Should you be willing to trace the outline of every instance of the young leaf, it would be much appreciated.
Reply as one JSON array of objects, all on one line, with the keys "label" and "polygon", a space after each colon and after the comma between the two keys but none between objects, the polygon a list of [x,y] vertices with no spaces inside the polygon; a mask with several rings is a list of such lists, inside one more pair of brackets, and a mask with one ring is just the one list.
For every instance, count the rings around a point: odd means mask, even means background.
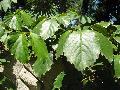
[{"label": "young leaf", "polygon": [[61,72],[57,77],[55,80],[53,89],[51,90],[57,90],[55,89],[59,90],[60,90],[60,89],[62,86],[62,82],[65,74],[63,73],[65,72]]},{"label": "young leaf", "polygon": [[115,55],[114,58],[114,64],[115,76],[118,78],[120,78],[120,55]]},{"label": "young leaf", "polygon": [[52,60],[50,60],[50,57],[48,53],[47,48],[44,41],[36,34],[34,33],[30,33],[31,38],[31,42],[32,48],[37,57],[37,59],[35,63],[34,62],[34,67],[33,68],[35,72],[36,72],[38,76],[41,76],[43,73],[43,75],[48,71],[50,70],[52,64]]},{"label": "young leaf", "polygon": [[63,47],[63,51],[65,56],[66,56],[68,61],[72,64],[74,64],[75,68],[80,71],[84,70],[85,68],[90,66],[93,65],[96,60],[99,56],[100,52],[100,48],[97,42],[96,43],[95,32],[87,30],[80,32],[76,32],[74,31],[73,33],[69,34],[69,36],[65,42],[63,43],[65,44],[61,44],[64,46],[58,47],[59,48]]},{"label": "young leaf", "polygon": [[29,54],[28,47],[28,43],[26,38],[24,34],[20,34],[18,39],[16,41],[11,49],[11,53],[14,54],[16,59],[23,63],[26,63],[29,59]]}]

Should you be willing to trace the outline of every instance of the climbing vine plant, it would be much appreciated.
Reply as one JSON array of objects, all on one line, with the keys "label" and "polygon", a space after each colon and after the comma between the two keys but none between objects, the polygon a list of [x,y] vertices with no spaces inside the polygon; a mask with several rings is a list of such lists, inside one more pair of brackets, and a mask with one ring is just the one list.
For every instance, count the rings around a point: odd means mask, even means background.
[{"label": "climbing vine plant", "polygon": [[[114,62],[115,77],[120,78],[120,68],[119,70],[120,64],[120,58],[118,46],[120,42],[120,25],[114,25],[110,22],[104,22],[104,21],[97,23],[90,17],[81,14],[81,15],[77,13],[77,11],[71,9],[69,10],[65,13],[55,15],[50,17],[42,16],[41,15],[37,17],[33,14],[32,14],[28,11],[19,9],[5,16],[3,20],[0,21],[0,41],[4,46],[5,50],[10,52],[15,58],[17,60],[24,64],[29,62],[29,61],[33,54],[36,59],[33,65],[33,69],[37,76],[40,77],[50,70],[53,63],[53,56],[54,56],[56,60],[61,56],[65,56],[67,59],[67,61],[74,65],[75,68],[79,71],[83,72],[84,73],[85,68],[90,68],[94,66],[96,61],[99,57],[100,55],[105,56],[106,60],[108,60],[110,64],[114,64],[111,62]],[[64,72],[63,72],[58,75],[58,76],[55,81],[53,90],[56,88],[60,89],[62,81],[64,77]],[[0,2],[0,7],[4,9],[5,12],[9,7],[10,9],[10,3],[8,4],[9,1],[11,2],[11,0],[9,0],[4,0]],[[48,45],[49,46],[51,45],[52,50],[49,50]],[[2,65],[3,57],[2,59],[1,57],[0,62]],[[17,0],[12,0],[15,4]],[[5,6],[1,3],[6,2]],[[46,41],[50,43],[47,45]],[[114,27],[115,28],[110,28],[110,27]]]}]

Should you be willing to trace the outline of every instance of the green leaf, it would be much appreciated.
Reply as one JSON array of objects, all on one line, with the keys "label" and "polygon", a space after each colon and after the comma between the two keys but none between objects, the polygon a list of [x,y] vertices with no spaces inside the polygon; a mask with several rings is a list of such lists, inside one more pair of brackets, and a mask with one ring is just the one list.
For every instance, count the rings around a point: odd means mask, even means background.
[{"label": "green leaf", "polygon": [[100,21],[102,22],[100,22],[96,24],[106,28],[112,23],[108,22]]},{"label": "green leaf", "polygon": [[28,44],[27,40],[24,34],[20,34],[18,39],[16,41],[11,49],[11,53],[14,54],[16,59],[23,63],[24,63],[28,62],[29,58]]},{"label": "green leaf", "polygon": [[57,55],[60,56],[63,52],[65,56],[66,56],[68,61],[72,64],[74,64],[75,68],[80,71],[84,70],[85,68],[90,66],[93,65],[96,60],[97,59],[98,59],[100,52],[111,62],[113,59],[113,47],[111,43],[106,37],[99,33],[94,31],[88,30],[84,30],[80,32],[76,31],[72,32],[74,33],[69,34],[68,31],[65,35],[64,33],[60,39],[60,42],[57,49]]},{"label": "green leaf", "polygon": [[8,10],[8,7],[10,10],[11,6],[11,1],[9,0],[5,0],[1,1],[1,3],[2,7],[5,12]]},{"label": "green leaf", "polygon": [[29,14],[24,11],[20,11],[22,20],[23,20],[23,23],[28,26],[31,26],[33,23],[33,21],[30,14]]},{"label": "green leaf", "polygon": [[2,37],[0,39],[1,42],[6,43],[8,38],[7,32],[6,34],[5,32],[3,36],[2,34]]},{"label": "green leaf", "polygon": [[67,42],[63,42],[64,44],[64,46],[62,46],[59,48],[63,47],[63,51],[65,56],[66,56],[68,61],[72,64],[74,64],[75,68],[79,71],[81,71],[85,69],[85,68],[90,66],[93,65],[96,60],[99,56],[100,52],[100,48],[95,37],[95,32],[87,30],[85,30],[81,32],[76,31],[78,32],[74,31],[73,33],[69,34],[69,36],[66,41]]},{"label": "green leaf", "polygon": [[2,63],[7,62],[6,59],[0,59],[1,64]]},{"label": "green leaf", "polygon": [[114,64],[115,76],[118,78],[120,78],[120,55],[115,55],[114,58]]},{"label": "green leaf", "polygon": [[60,56],[63,51],[63,48],[65,47],[63,47],[68,37],[71,32],[69,31],[67,31],[60,37],[58,46],[56,52],[57,52],[56,55],[57,58]]},{"label": "green leaf", "polygon": [[43,17],[44,18],[41,17],[40,19],[42,18],[42,21],[41,19],[40,22],[34,27],[32,32],[33,32],[39,35],[40,34],[40,30],[42,27],[43,22],[44,23],[46,19]]},{"label": "green leaf", "polygon": [[82,24],[85,24],[87,21],[85,17],[86,16],[81,16],[80,21]]},{"label": "green leaf", "polygon": [[120,42],[120,37],[118,36],[117,36],[113,38],[118,42],[119,44]]},{"label": "green leaf", "polygon": [[0,1],[0,10],[2,10],[2,5]]},{"label": "green leaf", "polygon": [[4,31],[2,27],[0,27],[0,38],[4,35]]},{"label": "green leaf", "polygon": [[17,0],[12,0],[12,2],[17,3]]},{"label": "green leaf", "polygon": [[58,29],[59,25],[55,19],[49,19],[51,20],[44,21],[44,20],[41,22],[37,24],[37,25],[33,30],[33,32],[37,32],[35,33],[40,34],[40,36],[44,39],[46,39],[54,35],[54,34],[59,28]]},{"label": "green leaf", "polygon": [[55,89],[59,90],[60,90],[60,89],[62,86],[62,82],[65,75],[64,72],[61,72],[57,77],[55,80],[53,89],[51,90],[57,90]]},{"label": "green leaf", "polygon": [[98,42],[100,46],[101,54],[103,54],[106,58],[107,60],[108,58],[109,62],[113,61],[113,47],[112,43],[107,39],[109,38],[106,38],[103,34],[99,33],[98,32],[96,36],[98,41]]},{"label": "green leaf", "polygon": [[52,61],[51,59],[50,61],[50,57],[49,54],[47,50],[47,48],[44,41],[43,42],[42,38],[40,38],[37,34],[33,33],[30,33],[31,38],[31,42],[32,48],[34,52],[37,57],[37,59],[35,63],[34,62],[34,67],[33,68],[37,75],[40,76],[43,74],[43,75],[48,71],[51,69]]},{"label": "green leaf", "polygon": [[69,25],[71,20],[78,18],[78,16],[76,12],[69,11],[71,12],[64,13],[56,17],[57,21],[61,24],[62,24],[66,27]]},{"label": "green leaf", "polygon": [[45,21],[42,25],[42,26],[40,30],[40,36],[44,39],[46,39],[54,35],[57,30],[58,32],[59,27],[58,29],[59,25],[56,20],[52,19],[49,20]]},{"label": "green leaf", "polygon": [[21,23],[22,23],[20,18],[19,15],[14,15],[11,20],[9,24],[9,27],[15,30],[20,30],[21,28]]},{"label": "green leaf", "polygon": [[91,26],[92,29],[101,33],[106,36],[108,36],[108,33],[106,28],[98,24],[94,24],[96,25]]}]

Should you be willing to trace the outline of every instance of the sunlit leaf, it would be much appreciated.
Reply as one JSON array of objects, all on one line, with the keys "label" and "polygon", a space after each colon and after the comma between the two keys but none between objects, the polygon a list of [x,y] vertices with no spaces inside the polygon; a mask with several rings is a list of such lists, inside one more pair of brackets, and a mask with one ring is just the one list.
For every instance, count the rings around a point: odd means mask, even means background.
[{"label": "sunlit leaf", "polygon": [[74,64],[75,68],[79,70],[80,71],[84,70],[85,68],[90,66],[93,65],[96,60],[99,56],[100,52],[100,48],[98,44],[97,43],[96,36],[95,38],[95,33],[93,31],[85,30],[86,31],[78,32],[74,32],[70,34],[69,35],[66,41],[62,43],[64,44],[61,45],[65,45],[60,47],[60,48],[63,47],[63,51],[65,56],[66,56],[68,61],[72,64]]},{"label": "sunlit leaf", "polygon": [[10,10],[11,6],[11,1],[9,0],[2,0],[1,3],[2,7],[5,12],[8,10],[8,7]]},{"label": "sunlit leaf", "polygon": [[97,60],[101,51],[101,54],[105,56],[110,62],[113,60],[113,47],[109,40],[104,36],[101,34],[100,33],[88,30],[84,30],[80,32],[78,32],[74,31],[73,33],[69,34],[70,33],[66,34],[68,33],[62,35],[60,39],[61,44],[60,42],[57,49],[58,56],[59,56],[63,53],[67,58],[68,61],[72,64],[74,64],[75,68],[79,70],[80,71],[84,70],[85,68],[90,66],[93,65],[96,60],[96,58]]},{"label": "sunlit leaf", "polygon": [[12,0],[12,2],[17,3],[17,0]]},{"label": "sunlit leaf", "polygon": [[9,27],[15,30],[20,30],[21,28],[21,20],[19,16],[20,15],[14,15],[11,20],[9,24]]}]

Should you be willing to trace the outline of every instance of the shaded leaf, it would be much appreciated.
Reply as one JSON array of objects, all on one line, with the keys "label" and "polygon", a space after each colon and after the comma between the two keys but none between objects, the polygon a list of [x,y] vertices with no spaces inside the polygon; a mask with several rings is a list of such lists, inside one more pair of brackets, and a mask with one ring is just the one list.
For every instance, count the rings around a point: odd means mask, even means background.
[{"label": "shaded leaf", "polygon": [[113,46],[111,42],[102,34],[101,33],[97,33],[96,37],[97,37],[98,42],[100,46],[101,54],[103,54],[106,58],[107,60],[108,58],[109,62],[113,61]]},{"label": "shaded leaf", "polygon": [[61,72],[57,77],[55,80],[53,89],[51,90],[56,90],[56,89],[60,90],[60,89],[62,86],[62,82],[65,74],[63,73],[65,72]]},{"label": "shaded leaf", "polygon": [[115,76],[118,78],[120,78],[120,55],[115,55],[114,58],[114,64]]},{"label": "shaded leaf", "polygon": [[56,55],[57,58],[60,56],[63,51],[63,48],[65,47],[63,47],[68,37],[71,32],[69,31],[67,31],[60,37],[58,46],[56,52],[57,52]]},{"label": "shaded leaf", "polygon": [[33,22],[33,21],[30,14],[29,14],[24,11],[20,11],[22,20],[23,20],[23,23],[28,26],[31,26]]},{"label": "shaded leaf", "polygon": [[44,41],[36,34],[34,33],[32,33],[30,34],[31,38],[31,42],[32,48],[34,52],[37,57],[37,59],[35,63],[34,62],[34,67],[33,68],[37,75],[39,76],[43,75],[48,71],[50,70],[52,64],[52,60],[50,60],[50,57],[48,53],[47,48]]},{"label": "shaded leaf", "polygon": [[98,24],[94,24],[96,25],[91,26],[92,29],[101,33],[106,36],[108,36],[108,33],[106,28]]},{"label": "shaded leaf", "polygon": [[28,62],[29,58],[28,44],[27,40],[24,34],[20,34],[18,39],[16,41],[11,49],[11,53],[14,54],[16,59],[23,63],[24,63]]}]

